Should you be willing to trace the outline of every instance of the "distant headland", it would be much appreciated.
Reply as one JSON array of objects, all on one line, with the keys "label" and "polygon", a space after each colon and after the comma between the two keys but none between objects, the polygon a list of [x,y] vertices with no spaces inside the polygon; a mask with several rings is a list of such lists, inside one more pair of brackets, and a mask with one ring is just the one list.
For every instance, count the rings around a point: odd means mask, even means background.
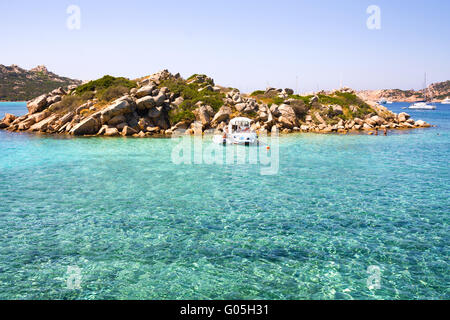
[{"label": "distant headland", "polygon": [[[415,102],[423,100],[424,90],[416,90],[386,89],[381,90],[367,90],[359,91],[358,94],[361,98],[365,100],[378,101],[382,99],[394,102]],[[441,102],[450,96],[450,80],[445,81],[431,84],[427,89],[428,94],[431,96],[434,102]]]},{"label": "distant headland", "polygon": [[0,64],[0,101],[4,102],[5,101],[27,101],[35,97],[51,91],[60,87],[66,87],[70,85],[81,85],[81,81],[59,76],[51,72],[43,65],[37,67],[30,70],[26,70],[16,65],[6,66]]},{"label": "distant headland", "polygon": [[68,134],[78,136],[124,136],[147,137],[158,135],[170,135],[177,130],[183,130],[188,134],[209,129],[222,130],[232,118],[242,116],[255,120],[252,129],[261,132],[271,132],[275,126],[281,133],[302,132],[327,133],[343,133],[384,129],[408,129],[430,127],[428,123],[411,119],[407,113],[395,114],[383,106],[361,99],[350,87],[328,92],[323,91],[307,96],[296,95],[292,89],[269,88],[247,94],[241,93],[238,89],[216,85],[213,79],[205,75],[196,74],[186,79],[165,69],[152,75],[134,80],[109,76],[80,85],[72,84],[66,87],[60,87],[29,101],[27,105],[28,114],[18,117],[8,113],[0,123],[0,128],[15,131],[39,132],[53,134]]}]

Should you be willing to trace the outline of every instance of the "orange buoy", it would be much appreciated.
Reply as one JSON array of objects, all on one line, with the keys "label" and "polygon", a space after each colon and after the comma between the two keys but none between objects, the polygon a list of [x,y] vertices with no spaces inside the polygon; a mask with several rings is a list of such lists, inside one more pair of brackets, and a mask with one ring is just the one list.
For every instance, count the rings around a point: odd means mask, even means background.
[{"label": "orange buoy", "polygon": [[270,150],[270,147],[268,146],[265,148],[268,150]]}]

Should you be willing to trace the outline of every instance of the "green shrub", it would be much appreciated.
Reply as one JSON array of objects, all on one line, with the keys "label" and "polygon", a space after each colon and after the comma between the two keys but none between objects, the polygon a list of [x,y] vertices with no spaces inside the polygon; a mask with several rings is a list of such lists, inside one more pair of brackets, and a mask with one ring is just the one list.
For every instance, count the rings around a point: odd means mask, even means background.
[{"label": "green shrub", "polygon": [[297,95],[293,94],[295,95],[289,95],[289,98],[292,99],[299,100],[303,101],[306,105],[311,106],[310,101],[313,96],[312,95],[304,96]]},{"label": "green shrub", "polygon": [[109,99],[112,99],[122,92],[124,93],[137,86],[137,82],[121,77],[117,78],[107,75],[97,80],[91,81],[78,87],[75,91],[77,96],[91,96],[94,94],[100,100],[109,101]]},{"label": "green shrub", "polygon": [[343,99],[338,98],[338,97],[326,95],[320,94],[318,95],[319,101],[319,103],[325,105],[331,105],[333,104],[340,105],[342,106],[344,102]]},{"label": "green shrub", "polygon": [[262,90],[258,90],[254,92],[250,95],[260,102],[264,103],[268,105],[276,104],[278,105],[283,104],[285,100],[290,99],[300,100],[304,102],[307,106],[310,106],[310,98],[313,96],[303,96],[292,94],[294,95],[289,95],[287,99],[282,98],[278,97],[279,92],[275,91],[271,91],[267,93]]},{"label": "green shrub", "polygon": [[190,110],[176,109],[169,111],[169,119],[171,124],[174,125],[179,122],[185,120],[189,121],[193,121],[195,120],[195,116],[193,112]]},{"label": "green shrub", "polygon": [[303,101],[302,99],[297,99],[299,100],[293,101],[290,104],[297,116],[298,117],[300,118],[304,118],[307,114],[310,109],[310,106]]},{"label": "green shrub", "polygon": [[94,98],[95,98],[95,93],[91,91],[87,91],[89,92],[85,92],[80,96],[82,100],[86,100],[84,101],[90,100]]},{"label": "green shrub", "polygon": [[116,86],[112,86],[102,91],[97,94],[99,100],[106,101],[108,102],[116,99],[128,93],[129,93],[129,88],[126,87],[122,85],[118,85]]},{"label": "green shrub", "polygon": [[65,95],[67,96],[63,96],[61,101],[57,103],[53,104],[49,110],[52,112],[66,111],[66,112],[75,110],[77,108],[86,102],[81,97],[74,95]]},{"label": "green shrub", "polygon": [[363,105],[359,106],[357,112],[353,112],[351,113],[354,119],[355,118],[363,118],[367,115],[374,112],[374,110],[368,105],[364,103]]},{"label": "green shrub", "polygon": [[222,93],[204,90],[200,92],[198,91],[202,86],[194,83],[188,84],[184,81],[180,79],[176,80],[170,79],[162,82],[158,87],[167,87],[170,91],[178,96],[183,97],[184,101],[178,108],[170,112],[170,120],[172,124],[184,120],[192,121],[196,119],[193,112],[196,107],[195,105],[200,101],[207,105],[209,105],[217,112],[224,103],[224,94]]},{"label": "green shrub", "polygon": [[248,111],[245,115],[245,117],[249,118],[250,119],[256,119],[258,117],[258,113],[253,111],[249,112]]},{"label": "green shrub", "polygon": [[284,103],[285,99],[280,97],[274,97],[273,99],[272,97],[272,102],[275,104],[280,105]]},{"label": "green shrub", "polygon": [[331,119],[335,117],[341,115],[337,112],[330,106],[327,111],[326,114],[327,117]]},{"label": "green shrub", "polygon": [[251,95],[252,96],[264,95],[265,93],[265,91],[261,90],[256,90],[258,91],[254,91]]},{"label": "green shrub", "polygon": [[186,79],[188,81],[193,79],[199,75],[200,74],[194,74],[192,75]]}]

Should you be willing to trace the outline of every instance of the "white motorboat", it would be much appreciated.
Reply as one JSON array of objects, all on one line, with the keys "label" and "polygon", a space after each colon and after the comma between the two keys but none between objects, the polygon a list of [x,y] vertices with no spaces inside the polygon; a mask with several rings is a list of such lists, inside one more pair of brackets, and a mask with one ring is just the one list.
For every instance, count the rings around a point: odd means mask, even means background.
[{"label": "white motorboat", "polygon": [[425,102],[417,102],[412,105],[408,107],[408,109],[417,110],[435,110],[436,108],[436,106],[431,104],[429,104]]},{"label": "white motorboat", "polygon": [[225,145],[230,144],[246,145],[247,146],[257,144],[259,143],[258,137],[257,133],[251,130],[251,125],[253,120],[247,118],[239,117],[231,120],[227,128],[225,128],[223,135],[215,135],[213,138],[213,142],[217,144],[221,144]]},{"label": "white motorboat", "polygon": [[408,109],[417,110],[435,110],[436,106],[432,103],[432,93],[428,94],[427,83],[427,76],[425,72],[424,89],[424,101],[420,101],[416,102],[410,106],[409,105]]},{"label": "white motorboat", "polygon": [[448,97],[442,101],[441,104],[450,104],[450,98]]},{"label": "white motorboat", "polygon": [[379,100],[378,103],[379,104],[387,104],[387,100],[383,98]]}]

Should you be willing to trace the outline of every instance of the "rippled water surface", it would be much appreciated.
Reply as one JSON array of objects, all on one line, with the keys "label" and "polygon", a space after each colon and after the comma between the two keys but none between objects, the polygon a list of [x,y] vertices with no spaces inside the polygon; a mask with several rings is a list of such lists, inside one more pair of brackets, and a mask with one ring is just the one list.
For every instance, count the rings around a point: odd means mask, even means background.
[{"label": "rippled water surface", "polygon": [[[437,124],[438,128],[390,133],[389,137],[360,135],[291,135],[280,139],[280,171],[277,175],[263,176],[258,165],[174,165],[170,156],[177,142],[169,139],[81,138],[74,139],[0,132],[0,299],[418,299],[450,299],[449,286],[450,138],[450,106],[439,106],[435,112],[411,112],[414,118]],[[369,266],[380,268],[380,288],[370,290],[367,285]],[[0,112],[24,113],[24,104],[1,103]],[[405,104],[395,104],[390,107],[399,113]],[[74,280],[78,270],[81,275],[80,283]]]}]

